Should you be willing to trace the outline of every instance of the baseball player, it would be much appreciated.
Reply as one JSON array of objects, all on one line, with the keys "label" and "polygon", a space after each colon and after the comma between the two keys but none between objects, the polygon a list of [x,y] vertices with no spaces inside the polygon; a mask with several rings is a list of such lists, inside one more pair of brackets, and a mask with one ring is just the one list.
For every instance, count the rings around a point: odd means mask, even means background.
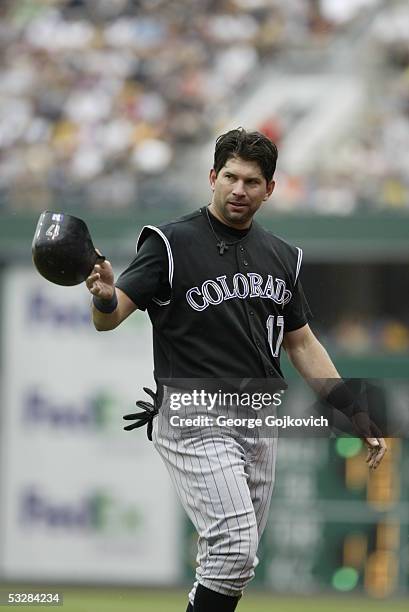
[{"label": "baseball player", "polygon": [[[302,251],[263,229],[253,218],[260,207],[266,204],[276,186],[273,179],[277,158],[277,147],[264,135],[239,128],[221,135],[216,141],[214,163],[209,176],[212,197],[210,205],[159,227],[145,226],[137,240],[136,257],[115,283],[111,264],[107,261],[96,264],[86,283],[93,297],[93,322],[98,331],[112,330],[137,309],[148,311],[153,327],[154,371],[159,391],[152,395],[153,403],[139,402],[146,412],[130,416],[136,421],[129,429],[146,422],[156,448],[166,465],[181,501],[199,535],[196,580],[190,593],[187,611],[212,612],[235,610],[244,588],[254,576],[258,544],[266,523],[273,486],[277,441],[275,436],[248,435],[241,430],[195,427],[187,437],[170,425],[172,394],[186,387],[183,381],[191,382],[250,379],[281,381],[280,354],[282,346],[295,367],[311,386],[323,395],[317,380],[334,381],[325,391],[329,403],[352,417],[360,414],[330,358],[309,327],[310,312],[299,280],[302,263]],[[363,437],[368,448],[367,463],[375,470],[386,451],[385,440],[368,432]],[[189,408],[185,405],[179,416],[189,415]]]}]

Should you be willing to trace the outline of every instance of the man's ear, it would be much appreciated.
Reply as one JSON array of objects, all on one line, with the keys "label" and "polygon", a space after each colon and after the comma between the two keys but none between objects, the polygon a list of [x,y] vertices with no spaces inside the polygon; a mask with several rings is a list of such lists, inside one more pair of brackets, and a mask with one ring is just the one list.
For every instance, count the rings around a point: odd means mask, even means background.
[{"label": "man's ear", "polygon": [[210,188],[211,186],[212,191],[214,191],[215,187],[216,178],[217,178],[216,172],[214,168],[213,167],[210,171],[209,176]]},{"label": "man's ear", "polygon": [[268,200],[271,195],[273,192],[276,184],[274,180],[273,180],[268,183],[267,184],[267,192],[263,200],[264,201]]}]

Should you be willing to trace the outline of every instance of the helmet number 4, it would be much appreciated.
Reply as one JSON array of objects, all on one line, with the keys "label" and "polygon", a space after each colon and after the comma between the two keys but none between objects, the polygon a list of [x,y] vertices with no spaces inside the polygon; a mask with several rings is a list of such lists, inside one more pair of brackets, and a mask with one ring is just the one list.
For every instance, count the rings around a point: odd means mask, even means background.
[{"label": "helmet number 4", "polygon": [[52,224],[47,230],[45,234],[47,237],[51,237],[51,239],[54,239],[59,236],[60,226],[57,222],[57,224]]}]

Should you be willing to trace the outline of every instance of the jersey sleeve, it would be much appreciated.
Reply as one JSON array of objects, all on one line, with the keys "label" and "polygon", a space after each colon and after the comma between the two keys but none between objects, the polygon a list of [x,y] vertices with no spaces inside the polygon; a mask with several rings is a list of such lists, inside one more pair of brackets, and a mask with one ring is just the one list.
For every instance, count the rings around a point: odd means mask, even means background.
[{"label": "jersey sleeve", "polygon": [[135,257],[128,267],[122,272],[116,282],[116,287],[123,291],[137,306],[141,310],[145,310],[149,304],[154,299],[159,299],[164,300],[169,298],[170,294],[170,288],[168,272],[168,256],[166,246],[161,237],[155,233],[150,233],[142,243]]},{"label": "jersey sleeve", "polygon": [[303,290],[301,282],[297,280],[292,297],[288,304],[286,305],[284,310],[285,330],[287,332],[296,330],[304,326],[312,317],[312,313],[310,309]]}]

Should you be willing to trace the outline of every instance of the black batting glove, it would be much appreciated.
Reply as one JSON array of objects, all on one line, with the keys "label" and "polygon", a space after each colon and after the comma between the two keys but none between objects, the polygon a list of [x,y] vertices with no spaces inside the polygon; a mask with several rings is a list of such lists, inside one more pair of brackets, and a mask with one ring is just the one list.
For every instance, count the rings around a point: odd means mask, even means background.
[{"label": "black batting glove", "polygon": [[142,412],[133,413],[124,416],[123,419],[128,421],[132,420],[136,422],[124,427],[124,430],[129,431],[147,425],[147,436],[150,441],[152,441],[153,418],[158,414],[159,408],[157,398],[157,393],[146,387],[142,389],[153,399],[153,403],[147,401],[141,400],[136,401],[136,406],[144,411]]}]

